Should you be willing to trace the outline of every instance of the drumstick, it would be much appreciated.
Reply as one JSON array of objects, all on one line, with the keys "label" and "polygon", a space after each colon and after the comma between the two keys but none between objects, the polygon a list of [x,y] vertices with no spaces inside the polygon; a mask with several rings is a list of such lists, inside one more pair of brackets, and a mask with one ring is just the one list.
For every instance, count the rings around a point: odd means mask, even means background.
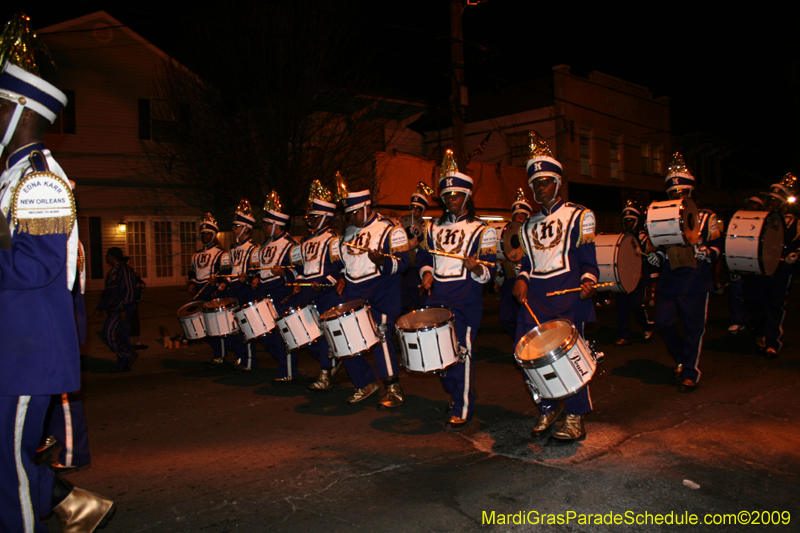
[{"label": "drumstick", "polygon": [[537,327],[540,327],[541,325],[538,319],[534,313],[526,300],[524,303],[527,309],[531,315],[534,319],[537,324]]},{"label": "drumstick", "polygon": [[[315,285],[315,283],[303,282],[299,282],[301,283],[286,283],[285,286],[302,287],[310,287]],[[334,284],[326,283],[317,283],[316,286],[321,287],[330,287],[334,286]]]},{"label": "drumstick", "polygon": [[[451,253],[435,250],[428,250],[430,254],[443,256],[455,259],[458,259],[463,261],[468,258]],[[475,261],[479,264],[484,265],[490,267],[495,266],[493,262],[476,259]]]},{"label": "drumstick", "polygon": [[[575,292],[580,292],[582,289],[582,287],[578,287],[576,288],[568,289],[564,290],[551,292],[546,294],[547,297],[557,296],[558,295],[562,295]],[[607,283],[602,283],[594,285],[594,289],[613,286],[615,282],[605,282]]]},{"label": "drumstick", "polygon": [[193,300],[195,300],[205,288],[209,283],[209,281],[207,281],[200,287],[194,295],[193,298]]},{"label": "drumstick", "polygon": [[363,247],[346,242],[343,242],[344,245],[354,249],[360,250],[368,252],[373,252],[377,253],[382,256],[389,257],[394,259],[398,259],[397,257],[391,254],[387,254],[378,250],[373,250],[369,248]]}]

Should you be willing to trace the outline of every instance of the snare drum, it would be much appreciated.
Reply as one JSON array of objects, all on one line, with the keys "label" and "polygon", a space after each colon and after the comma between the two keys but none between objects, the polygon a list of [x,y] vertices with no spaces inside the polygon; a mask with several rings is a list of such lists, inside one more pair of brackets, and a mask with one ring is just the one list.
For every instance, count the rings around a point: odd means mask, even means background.
[{"label": "snare drum", "polygon": [[596,369],[596,358],[572,322],[564,319],[556,319],[544,323],[528,332],[518,343],[515,349],[515,360],[527,376],[526,382],[533,393],[534,400],[538,403],[541,398],[557,400],[573,395],[590,381]]},{"label": "snare drum", "polygon": [[315,304],[312,302],[302,306],[291,308],[276,321],[276,324],[288,350],[295,351],[304,348],[322,336],[322,333],[318,324],[318,313]]},{"label": "snare drum", "polygon": [[641,280],[642,270],[642,259],[640,246],[637,239],[629,233],[622,234],[598,234],[595,239],[596,254],[599,271],[599,283],[613,282],[615,284],[606,290],[613,292],[629,294],[635,290]]},{"label": "snare drum", "polygon": [[227,336],[239,334],[240,331],[234,315],[234,311],[237,307],[237,300],[234,298],[224,298],[220,299],[214,299],[207,302],[202,306],[203,319],[206,327],[206,331],[209,336]]},{"label": "snare drum", "polygon": [[772,211],[750,211],[742,210],[736,212],[730,222],[725,241],[725,255],[727,266],[731,272],[750,272],[769,276],[773,274],[779,266],[784,244],[784,224],[783,219],[779,213]]},{"label": "snare drum", "polygon": [[425,373],[441,371],[459,361],[459,353],[455,327],[455,320],[453,314],[448,309],[431,307],[413,311],[400,317],[395,324],[395,329],[401,342],[401,363],[408,371]]},{"label": "snare drum", "polygon": [[269,298],[264,298],[249,302],[239,307],[234,311],[234,315],[237,321],[246,341],[251,341],[264,336],[275,328],[277,316],[272,300]]},{"label": "snare drum", "polygon": [[700,221],[697,206],[691,198],[686,197],[681,199],[657,202],[651,203],[647,211],[646,230],[654,246],[695,245],[700,239]]},{"label": "snare drum", "polygon": [[371,309],[366,300],[361,299],[335,306],[319,316],[319,323],[334,357],[341,358],[357,355],[367,351],[381,340],[376,326],[372,316]]},{"label": "snare drum", "polygon": [[181,307],[177,313],[177,317],[180,323],[186,338],[193,340],[199,339],[206,336],[206,332],[202,312],[203,301],[193,301]]}]

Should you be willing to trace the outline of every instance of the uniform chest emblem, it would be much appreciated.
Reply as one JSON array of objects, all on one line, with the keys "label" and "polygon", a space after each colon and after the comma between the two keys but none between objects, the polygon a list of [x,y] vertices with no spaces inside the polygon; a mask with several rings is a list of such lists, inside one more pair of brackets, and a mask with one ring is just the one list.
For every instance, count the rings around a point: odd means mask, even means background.
[{"label": "uniform chest emblem", "polygon": [[309,262],[314,261],[317,257],[319,253],[320,249],[320,245],[319,241],[312,241],[305,244],[304,250],[304,261]]},{"label": "uniform chest emblem", "polygon": [[456,252],[460,251],[464,243],[466,234],[464,230],[454,230],[442,228],[438,232],[435,237],[436,249],[448,252]]},{"label": "uniform chest emblem", "polygon": [[541,251],[551,249],[561,244],[563,237],[563,224],[560,219],[556,221],[544,222],[534,225],[531,232],[531,239],[535,250]]},{"label": "uniform chest emblem", "polygon": [[358,249],[346,246],[347,251],[348,255],[354,256],[358,256],[366,253],[366,248],[368,248],[371,240],[372,234],[368,232],[358,233],[352,241],[349,243],[364,249]]}]

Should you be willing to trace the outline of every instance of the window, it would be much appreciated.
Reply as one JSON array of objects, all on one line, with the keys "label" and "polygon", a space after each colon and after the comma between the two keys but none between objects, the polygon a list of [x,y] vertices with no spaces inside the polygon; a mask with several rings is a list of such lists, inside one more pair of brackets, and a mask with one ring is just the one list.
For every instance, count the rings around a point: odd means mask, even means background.
[{"label": "window", "polygon": [[591,176],[591,147],[590,130],[586,128],[579,128],[580,156],[580,163],[581,175],[586,176]]},{"label": "window", "polygon": [[197,246],[196,229],[196,222],[186,222],[182,221],[180,224],[180,236],[181,258],[181,276],[187,276],[190,269],[192,256]]},{"label": "window", "polygon": [[654,145],[652,152],[652,169],[653,173],[659,175],[664,172],[662,166],[661,159],[662,145]]},{"label": "window", "polygon": [[620,172],[621,154],[621,136],[616,134],[609,134],[609,147],[610,175],[611,179],[618,180],[620,179],[619,170]]},{"label": "window", "polygon": [[172,235],[171,222],[167,221],[155,221],[153,224],[153,231],[155,250],[155,257],[156,277],[173,277],[172,241]]},{"label": "window", "polygon": [[139,139],[161,142],[179,142],[189,124],[190,114],[188,105],[165,99],[139,99],[138,103],[139,115]]},{"label": "window", "polygon": [[642,143],[641,158],[642,163],[642,167],[641,172],[644,174],[652,174],[651,155],[651,147],[649,143]]},{"label": "window", "polygon": [[67,97],[68,103],[60,112],[53,123],[47,128],[46,133],[51,134],[76,134],[76,108],[75,91],[69,90],[62,91]]},{"label": "window", "polygon": [[126,226],[127,243],[128,255],[131,257],[130,264],[141,278],[147,278],[146,235],[146,223],[143,221],[127,221]]},{"label": "window", "polygon": [[659,175],[663,174],[664,170],[662,167],[662,159],[661,155],[663,146],[659,144],[642,143],[642,173],[647,174],[654,174]]}]

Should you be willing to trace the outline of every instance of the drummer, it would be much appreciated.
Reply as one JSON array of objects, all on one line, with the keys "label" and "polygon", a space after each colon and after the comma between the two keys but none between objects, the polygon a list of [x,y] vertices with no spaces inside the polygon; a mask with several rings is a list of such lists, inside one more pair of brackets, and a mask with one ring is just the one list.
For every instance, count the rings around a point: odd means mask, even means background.
[{"label": "drummer", "polygon": [[[203,246],[193,254],[188,277],[187,290],[192,296],[193,301],[206,302],[216,297],[223,289],[221,288],[224,278],[220,279],[219,275],[230,273],[230,257],[220,245],[217,240],[218,228],[217,222],[211,213],[206,213],[199,227],[200,238]],[[224,345],[224,337],[216,337],[206,336],[202,339],[211,346],[214,354],[213,360],[224,361],[226,351]]]},{"label": "drummer", "polygon": [[[505,254],[521,248],[521,243],[517,230],[517,235],[506,235],[506,231],[512,231],[519,228],[521,224],[525,222],[533,212],[533,207],[526,199],[523,189],[518,188],[516,199],[512,204],[512,210],[511,221],[506,224],[502,231],[501,236],[504,258],[498,261],[497,273],[494,280],[500,288],[499,320],[503,329],[513,340],[516,336],[517,318],[520,306],[513,296],[513,288],[521,267],[521,261],[510,258]],[[505,249],[507,240],[510,244],[510,250]],[[519,251],[520,257],[523,252]]]},{"label": "drummer", "polygon": [[[337,282],[337,291],[345,302],[361,299],[368,299],[374,321],[383,335],[380,342],[372,348],[377,374],[363,356],[345,358],[344,364],[356,389],[347,402],[352,404],[362,401],[378,390],[377,377],[383,378],[385,390],[378,405],[385,408],[399,407],[404,401],[404,395],[399,382],[399,370],[394,342],[392,336],[396,316],[400,313],[401,275],[408,266],[408,240],[404,229],[372,210],[370,190],[348,193],[343,179],[337,171],[337,182],[347,222],[358,229],[334,243],[333,256],[339,255],[345,267],[344,272],[345,276]],[[347,247],[348,242],[370,251]]]},{"label": "drummer", "polygon": [[420,290],[420,283],[419,268],[416,263],[416,253],[425,230],[425,223],[423,216],[431,201],[430,197],[434,194],[433,190],[423,182],[420,181],[411,197],[409,209],[410,215],[402,218],[401,222],[406,230],[409,247],[409,265],[407,269],[401,276],[401,315],[406,314],[411,311],[421,309],[425,306],[426,293]]},{"label": "drummer", "polygon": [[[287,302],[290,308],[305,305],[313,301],[320,315],[331,308],[343,303],[335,287],[342,274],[343,263],[338,258],[333,259],[330,252],[332,243],[339,237],[331,228],[337,205],[331,201],[332,194],[316,179],[311,185],[306,221],[310,234],[291,250],[292,260],[294,266],[290,274],[299,282],[314,284],[312,287],[295,287],[294,293]],[[332,379],[340,367],[330,358],[328,343],[323,336],[305,348],[320,364],[321,369],[318,379],[309,385],[308,390],[321,391],[333,388]]]},{"label": "drummer", "polygon": [[[562,165],[553,157],[545,140],[536,132],[530,132],[529,157],[527,164],[528,182],[534,194],[534,200],[542,206],[540,212],[528,219],[521,229],[524,254],[520,273],[514,287],[514,295],[523,305],[519,312],[516,342],[537,325],[528,309],[528,305],[541,323],[555,319],[569,319],[583,336],[584,323],[596,320],[592,299],[599,273],[595,249],[595,217],[592,211],[580,205],[564,202],[559,193],[563,178]],[[534,438],[543,439],[550,434],[552,426],[566,410],[565,420],[551,437],[560,443],[585,439],[584,416],[592,410],[589,389],[587,385],[563,400],[563,406],[559,401],[543,399],[539,405],[540,414],[532,432]],[[545,293],[578,287],[581,291],[548,298]]]},{"label": "drummer", "polygon": [[[659,274],[658,270],[648,263],[645,258],[640,256],[642,264],[642,275],[636,289],[629,293],[619,293],[616,298],[618,339],[614,344],[618,346],[632,345],[631,337],[632,333],[629,323],[629,313],[633,310],[634,317],[643,330],[645,340],[649,340],[652,336],[655,328],[654,324],[648,317],[645,304],[647,290],[655,291]],[[622,223],[624,231],[634,236],[639,243],[641,250],[655,249],[650,242],[644,227],[645,217],[645,211],[643,207],[638,201],[629,199],[622,213]]]},{"label": "drummer", "polygon": [[[678,391],[685,393],[696,390],[700,378],[699,361],[706,321],[709,295],[714,289],[711,264],[721,256],[722,241],[715,213],[707,209],[700,209],[699,214],[700,239],[695,246],[673,246],[665,249],[661,248],[649,254],[648,260],[653,266],[662,268],[659,280],[659,296],[656,306],[655,323],[665,340],[669,352],[676,364],[672,378],[679,384]],[[695,178],[689,171],[681,154],[675,152],[665,179],[669,198],[674,200],[693,196]],[[679,333],[678,325],[679,317],[682,321],[683,337]]]},{"label": "drummer", "polygon": [[[291,217],[281,212],[282,206],[277,192],[273,190],[268,196],[264,207],[263,228],[266,238],[257,255],[259,273],[251,282],[261,297],[270,298],[278,316],[283,315],[289,307],[283,302],[293,289],[285,284],[294,281],[294,272],[291,268],[291,249],[299,243],[284,228]],[[294,352],[287,352],[285,344],[277,328],[261,337],[261,342],[278,363],[278,375],[273,381],[279,383],[289,383],[298,377],[298,354]]]},{"label": "drummer", "polygon": [[[235,212],[232,226],[235,241],[229,252],[231,268],[230,281],[225,296],[235,298],[239,305],[254,301],[260,297],[249,282],[255,274],[253,263],[257,258],[259,247],[252,239],[252,231],[255,221],[250,203],[247,199],[242,199]],[[225,347],[233,350],[237,357],[234,367],[235,372],[250,371],[258,368],[258,359],[255,354],[255,345],[245,341],[243,334],[240,333],[223,338],[223,343]],[[223,360],[213,360],[213,364],[223,364],[226,352],[223,352]]]},{"label": "drummer", "polygon": [[[444,427],[445,431],[459,431],[465,428],[473,417],[475,397],[473,383],[474,365],[473,348],[482,317],[483,285],[492,281],[495,271],[497,237],[495,229],[476,217],[474,203],[472,199],[473,181],[471,177],[459,172],[451,150],[447,150],[442,166],[439,187],[446,209],[439,219],[428,224],[423,244],[417,257],[424,289],[431,291],[426,305],[449,308],[454,313],[456,336],[464,359],[439,374],[443,387],[451,395],[450,416]],[[461,257],[461,259],[430,254],[430,250],[442,251]],[[476,258],[489,264],[477,263]]]},{"label": "drummer", "polygon": [[[745,288],[747,285],[747,293],[751,292],[750,287],[753,283],[752,277],[758,275],[750,273],[727,272],[728,282],[727,289],[729,298],[730,314],[730,322],[727,331],[729,335],[734,335],[744,330],[748,320],[748,309],[750,298],[745,299]],[[765,211],[765,204],[762,198],[756,195],[745,200],[744,210],[749,211]]]},{"label": "drummer", "polygon": [[782,346],[783,324],[785,316],[785,307],[800,246],[800,237],[798,233],[795,201],[789,200],[796,197],[796,177],[788,172],[780,182],[772,185],[766,197],[768,210],[780,212],[784,215],[784,243],[781,262],[775,272],[770,276],[747,276],[748,285],[746,295],[752,302],[753,325],[759,351],[766,359],[777,359]]}]

